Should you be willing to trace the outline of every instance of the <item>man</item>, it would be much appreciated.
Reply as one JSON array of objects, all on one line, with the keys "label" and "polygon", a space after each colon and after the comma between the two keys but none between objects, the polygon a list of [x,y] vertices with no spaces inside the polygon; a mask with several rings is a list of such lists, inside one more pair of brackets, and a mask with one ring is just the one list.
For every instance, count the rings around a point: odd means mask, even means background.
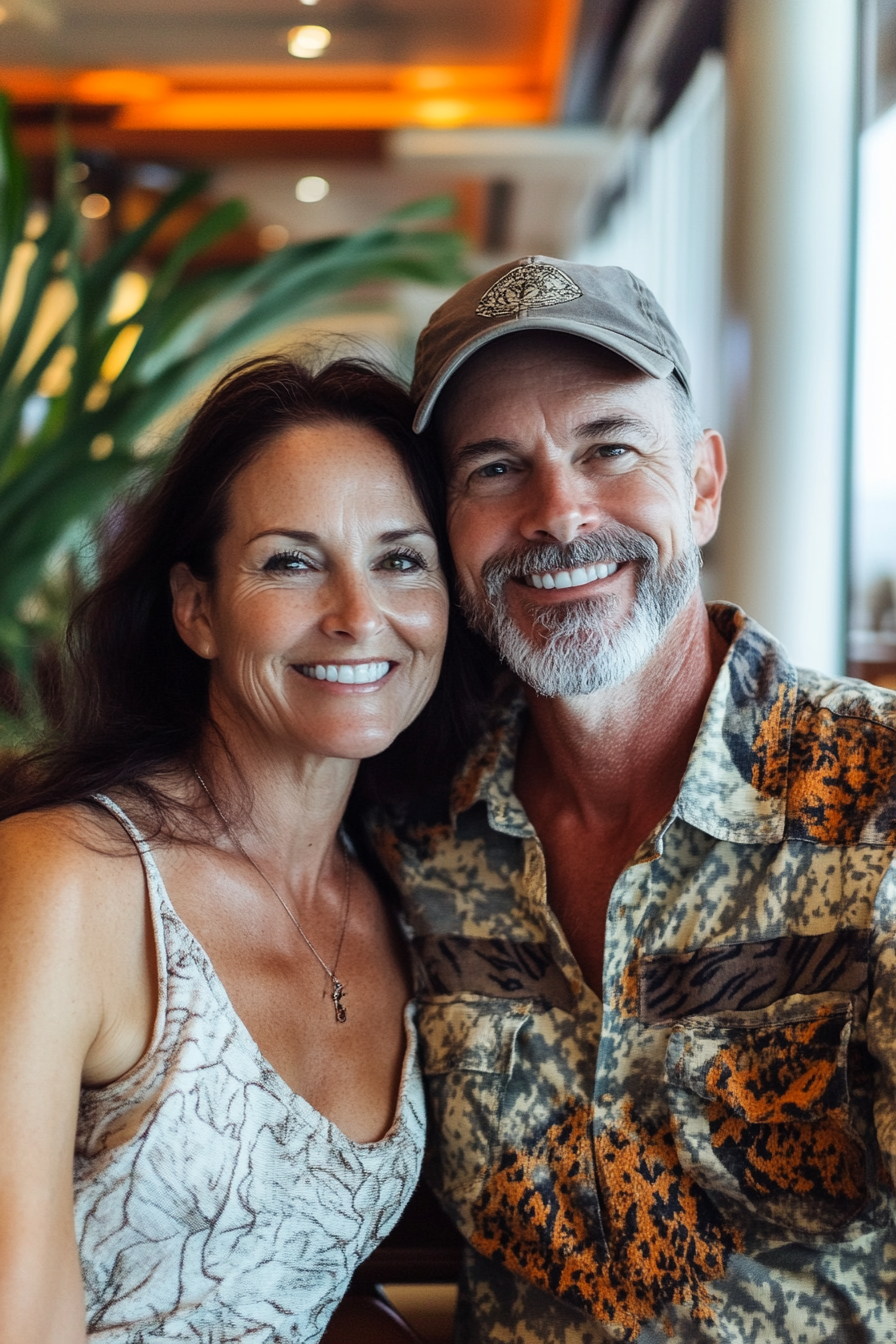
[{"label": "man", "polygon": [[896,1258],[892,1174],[896,1166],[894,876],[896,712],[886,691],[795,671],[775,641],[733,606],[704,607],[697,583],[701,548],[715,532],[725,468],[722,441],[695,421],[686,351],[653,296],[628,272],[530,257],[467,284],[435,314],[417,349],[418,428],[433,418],[448,483],[450,536],[464,611],[515,675],[454,786],[449,810],[382,819],[381,847],[405,896],[420,968],[419,1026],[433,1124],[428,1178],[469,1243],[456,1336],[464,1344],[594,1344],[598,1341],[896,1341]]}]

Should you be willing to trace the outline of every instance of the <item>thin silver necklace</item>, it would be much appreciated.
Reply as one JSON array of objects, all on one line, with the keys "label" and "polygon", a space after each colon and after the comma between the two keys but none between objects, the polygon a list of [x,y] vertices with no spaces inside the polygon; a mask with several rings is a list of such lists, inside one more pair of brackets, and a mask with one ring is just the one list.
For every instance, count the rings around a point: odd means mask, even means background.
[{"label": "thin silver necklace", "polygon": [[301,937],[328,977],[331,983],[331,997],[333,1002],[336,1022],[340,1024],[347,1022],[347,1013],[342,1001],[347,991],[343,983],[339,981],[336,974],[347,925],[351,896],[351,868],[345,844],[340,844],[344,864],[345,882],[344,910],[339,940],[332,969],[328,966],[306,934],[299,921],[270,880],[243,847],[207,785],[196,768],[192,766],[193,773],[206,795],[232,843],[268,886],[297,930]]}]

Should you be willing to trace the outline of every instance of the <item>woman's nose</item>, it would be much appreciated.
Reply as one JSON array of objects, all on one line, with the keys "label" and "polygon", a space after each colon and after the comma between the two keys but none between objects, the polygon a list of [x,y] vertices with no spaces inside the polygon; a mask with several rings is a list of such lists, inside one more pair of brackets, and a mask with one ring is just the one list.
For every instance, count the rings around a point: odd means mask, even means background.
[{"label": "woman's nose", "polygon": [[334,578],[333,584],[328,585],[328,603],[320,625],[327,635],[349,639],[360,643],[376,634],[385,624],[382,611],[366,575],[345,574]]}]

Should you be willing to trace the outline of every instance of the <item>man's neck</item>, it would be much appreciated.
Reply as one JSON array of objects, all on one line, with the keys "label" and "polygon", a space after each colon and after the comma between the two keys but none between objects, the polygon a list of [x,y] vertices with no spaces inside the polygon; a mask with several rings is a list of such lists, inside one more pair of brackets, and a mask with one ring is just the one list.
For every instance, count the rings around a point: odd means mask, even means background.
[{"label": "man's neck", "polygon": [[710,621],[699,593],[695,594],[673,623],[650,661],[625,683],[587,696],[549,699],[528,693],[531,721],[521,745],[517,770],[517,790],[538,829],[537,817],[547,810],[559,810],[606,835],[629,836],[629,848],[636,848],[667,812],[676,798],[707,701],[728,648]]}]

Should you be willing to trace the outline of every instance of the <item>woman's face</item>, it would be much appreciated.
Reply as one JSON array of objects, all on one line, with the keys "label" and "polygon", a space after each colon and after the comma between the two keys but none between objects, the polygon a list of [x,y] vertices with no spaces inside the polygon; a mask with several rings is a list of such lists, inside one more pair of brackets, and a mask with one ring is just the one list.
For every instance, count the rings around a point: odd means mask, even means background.
[{"label": "woman's face", "polygon": [[215,581],[204,585],[178,565],[172,576],[177,626],[188,644],[211,661],[210,700],[213,718],[244,721],[273,744],[319,756],[361,759],[381,751],[416,717],[435,688],[447,631],[448,593],[439,564],[435,538],[394,448],[373,429],[333,420],[292,427],[276,437],[234,481],[229,498],[229,527],[217,547]]}]

